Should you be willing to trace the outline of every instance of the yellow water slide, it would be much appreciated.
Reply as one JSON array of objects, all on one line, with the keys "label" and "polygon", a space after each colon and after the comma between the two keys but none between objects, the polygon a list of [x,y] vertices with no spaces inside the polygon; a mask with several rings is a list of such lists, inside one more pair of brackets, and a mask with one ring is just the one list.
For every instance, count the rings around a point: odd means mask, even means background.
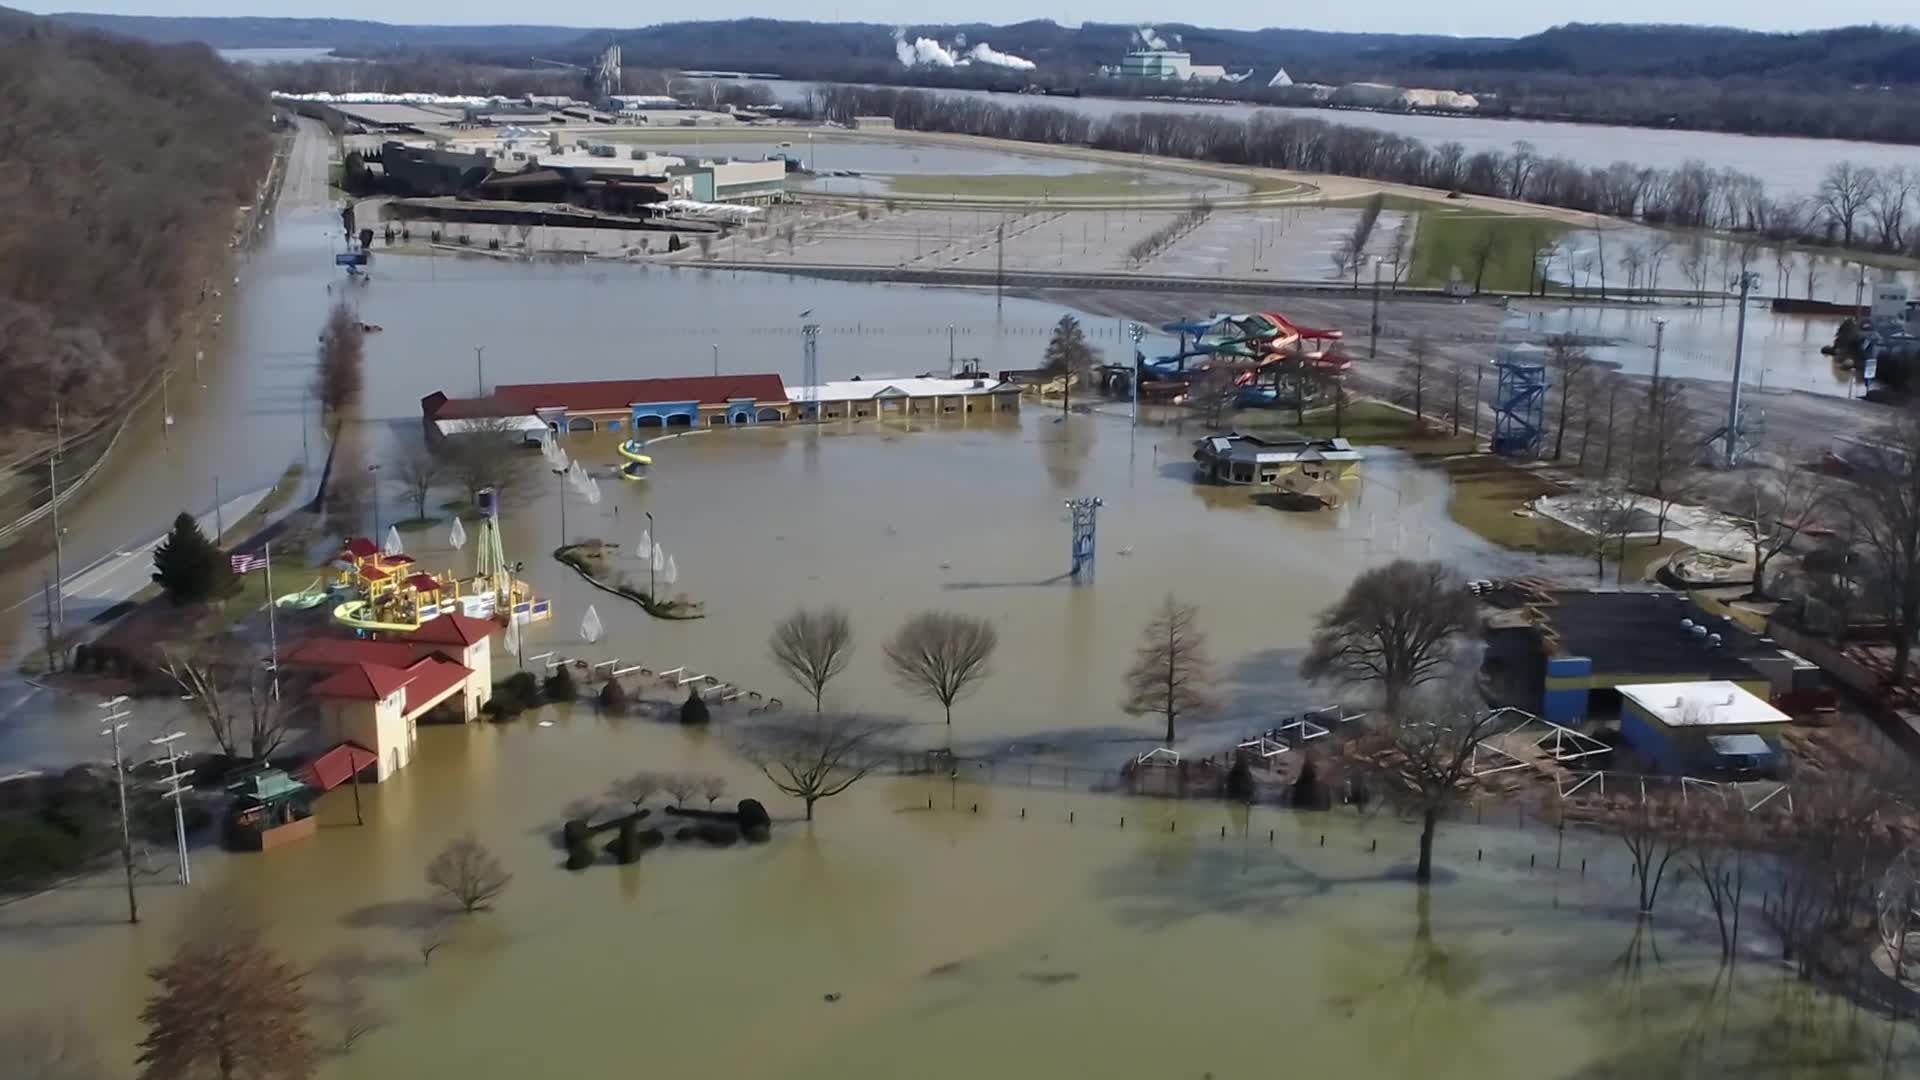
[{"label": "yellow water slide", "polygon": [[416,622],[395,622],[381,621],[374,617],[368,603],[363,600],[352,600],[337,606],[333,612],[333,618],[344,625],[360,630],[410,632],[418,630],[420,624]]},{"label": "yellow water slide", "polygon": [[618,453],[630,463],[620,469],[622,477],[631,480],[639,480],[647,478],[645,468],[653,465],[651,456],[639,451],[645,444],[633,439],[620,443],[617,447]]}]

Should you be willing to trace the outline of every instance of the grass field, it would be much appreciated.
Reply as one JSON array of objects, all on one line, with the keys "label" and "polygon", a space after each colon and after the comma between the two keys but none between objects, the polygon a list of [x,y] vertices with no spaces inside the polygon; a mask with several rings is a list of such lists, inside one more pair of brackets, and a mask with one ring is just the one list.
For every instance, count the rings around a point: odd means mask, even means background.
[{"label": "grass field", "polygon": [[1418,286],[1444,286],[1456,270],[1469,285],[1475,282],[1478,249],[1490,239],[1493,246],[1479,287],[1489,291],[1527,291],[1533,278],[1533,253],[1553,243],[1569,226],[1544,218],[1429,209],[1421,213],[1415,239],[1409,283]]},{"label": "grass field", "polygon": [[1060,175],[1012,174],[898,174],[888,178],[889,191],[904,196],[926,196],[941,195],[1037,198],[1054,195],[1062,198],[1166,195],[1188,190],[1199,191],[1198,186],[1149,177],[1145,174],[1121,170],[1100,170]]}]

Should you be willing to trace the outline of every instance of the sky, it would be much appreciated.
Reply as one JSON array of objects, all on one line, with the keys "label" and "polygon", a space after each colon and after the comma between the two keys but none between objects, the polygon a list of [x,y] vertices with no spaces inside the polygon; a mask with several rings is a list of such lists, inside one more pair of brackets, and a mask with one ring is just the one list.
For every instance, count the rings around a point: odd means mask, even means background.
[{"label": "sky", "polygon": [[[1920,21],[1913,0],[1836,0],[1818,5],[1772,0],[1621,0],[1602,10],[1568,0],[1521,4],[1510,0],[1373,0],[1369,3],[1290,11],[1258,0],[1190,0],[1175,6],[1139,0],[1078,1],[1050,10],[1026,0],[974,0],[908,4],[895,0],[796,0],[776,5],[738,0],[710,0],[693,9],[682,9],[679,17],[709,19],[760,17],[884,23],[1013,22],[1044,17],[1069,25],[1082,20],[1150,24],[1174,18],[1187,24],[1240,28],[1271,26],[1325,30],[1449,34],[1461,36],[1519,36],[1569,21],[1670,22],[1734,26],[1763,30],[1798,30],[1868,23],[1902,24]],[[540,23],[543,18],[564,19],[564,25],[630,27],[661,20],[660,9],[643,9],[617,0],[575,0],[562,12],[511,0],[415,0],[399,10],[388,0],[331,0],[327,3],[262,5],[255,0],[97,0],[93,3],[28,6],[33,11],[73,10],[134,15],[331,17],[391,22],[455,24]]]}]

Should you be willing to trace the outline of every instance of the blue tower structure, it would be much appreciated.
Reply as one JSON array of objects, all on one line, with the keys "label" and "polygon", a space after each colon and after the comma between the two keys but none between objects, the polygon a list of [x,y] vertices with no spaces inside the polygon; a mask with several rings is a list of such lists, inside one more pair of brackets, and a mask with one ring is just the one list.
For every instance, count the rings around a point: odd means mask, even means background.
[{"label": "blue tower structure", "polygon": [[1548,383],[1544,365],[1530,362],[1522,352],[1508,352],[1496,364],[1498,374],[1494,404],[1495,415],[1490,447],[1493,453],[1505,456],[1525,457],[1534,455],[1538,451],[1544,432],[1544,405]]},{"label": "blue tower structure", "polygon": [[1103,505],[1103,500],[1097,496],[1064,500],[1069,509],[1072,527],[1071,542],[1071,566],[1070,573],[1076,584],[1090,583],[1093,579],[1095,566],[1097,510]]}]

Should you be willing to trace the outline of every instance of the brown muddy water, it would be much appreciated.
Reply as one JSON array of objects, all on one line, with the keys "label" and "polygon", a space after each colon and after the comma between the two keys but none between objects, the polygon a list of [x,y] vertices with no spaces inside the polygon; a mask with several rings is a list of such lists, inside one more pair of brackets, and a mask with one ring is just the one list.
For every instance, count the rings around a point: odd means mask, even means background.
[{"label": "brown muddy water", "polygon": [[[586,586],[545,554],[561,539],[559,482],[546,476],[507,503],[506,543],[561,612],[526,648],[698,669],[797,703],[764,656],[769,624],[797,604],[839,603],[853,613],[859,652],[831,693],[837,704],[908,716],[917,742],[1003,755],[994,785],[878,775],[822,806],[814,826],[783,819],[768,846],[721,851],[663,848],[633,867],[564,872],[553,839],[564,805],[640,768],[711,772],[785,816],[797,811],[730,750],[732,715],[709,732],[553,709],[512,724],[423,729],[417,764],[390,783],[364,789],[367,825],[356,828],[350,791],[326,796],[316,839],[262,858],[198,850],[194,886],[173,886],[165,851],[143,853],[143,924],[130,929],[110,875],[0,907],[0,1018],[47,1014],[79,1023],[119,1074],[129,1074],[148,968],[165,957],[184,918],[222,897],[250,905],[301,964],[353,944],[383,960],[369,988],[392,1022],[325,1067],[327,1077],[625,1075],[639,1069],[680,1077],[1248,1076],[1278,1073],[1513,1077],[1705,1074],[1757,1067],[1788,1076],[1882,1075],[1887,1024],[1783,979],[1759,957],[1720,981],[1690,901],[1677,895],[1659,921],[1658,958],[1628,917],[1633,888],[1618,846],[1571,837],[1558,874],[1552,836],[1462,823],[1442,830],[1438,859],[1453,875],[1422,905],[1402,879],[1414,835],[1396,820],[1119,799],[1048,779],[1047,763],[1106,768],[1151,743],[1154,725],[1119,713],[1119,677],[1149,609],[1169,590],[1200,606],[1219,669],[1222,713],[1182,739],[1197,750],[1323,696],[1293,675],[1310,620],[1362,566],[1400,553],[1443,558],[1474,574],[1532,565],[1486,546],[1446,518],[1446,479],[1381,451],[1342,510],[1291,514],[1188,482],[1188,437],[1112,415],[1057,417],[1031,409],[1015,419],[922,426],[726,431],[659,444],[650,481],[616,479],[610,439],[569,444],[602,475],[599,507],[568,497],[566,534],[632,543],[648,513],[708,619],[668,624]],[[480,343],[489,381],[700,371],[716,334],[727,370],[797,369],[793,314],[813,308],[842,331],[823,346],[825,374],[921,371],[944,363],[946,322],[1001,327],[959,350],[1029,363],[1058,309],[1010,302],[995,325],[993,297],[712,276],[394,260],[362,294],[363,317],[388,328],[369,340],[373,448],[419,436],[414,400],[437,387],[463,393]],[[246,358],[248,393],[191,460],[270,478],[298,451],[299,362],[322,304],[287,282],[286,307],[255,307],[243,319],[268,347]],[[884,677],[877,645],[905,615],[932,606],[990,616],[1003,635],[992,681],[958,708],[952,734]],[[423,966],[403,926],[426,897],[421,868],[443,842],[472,829],[517,875],[510,891]],[[99,753],[90,703],[9,715],[9,759]],[[1068,585],[1063,497],[1102,496],[1098,580]],[[428,564],[449,560],[443,521],[411,545]],[[590,602],[608,631],[590,648],[574,632]],[[134,737],[178,723],[143,703]]]}]

